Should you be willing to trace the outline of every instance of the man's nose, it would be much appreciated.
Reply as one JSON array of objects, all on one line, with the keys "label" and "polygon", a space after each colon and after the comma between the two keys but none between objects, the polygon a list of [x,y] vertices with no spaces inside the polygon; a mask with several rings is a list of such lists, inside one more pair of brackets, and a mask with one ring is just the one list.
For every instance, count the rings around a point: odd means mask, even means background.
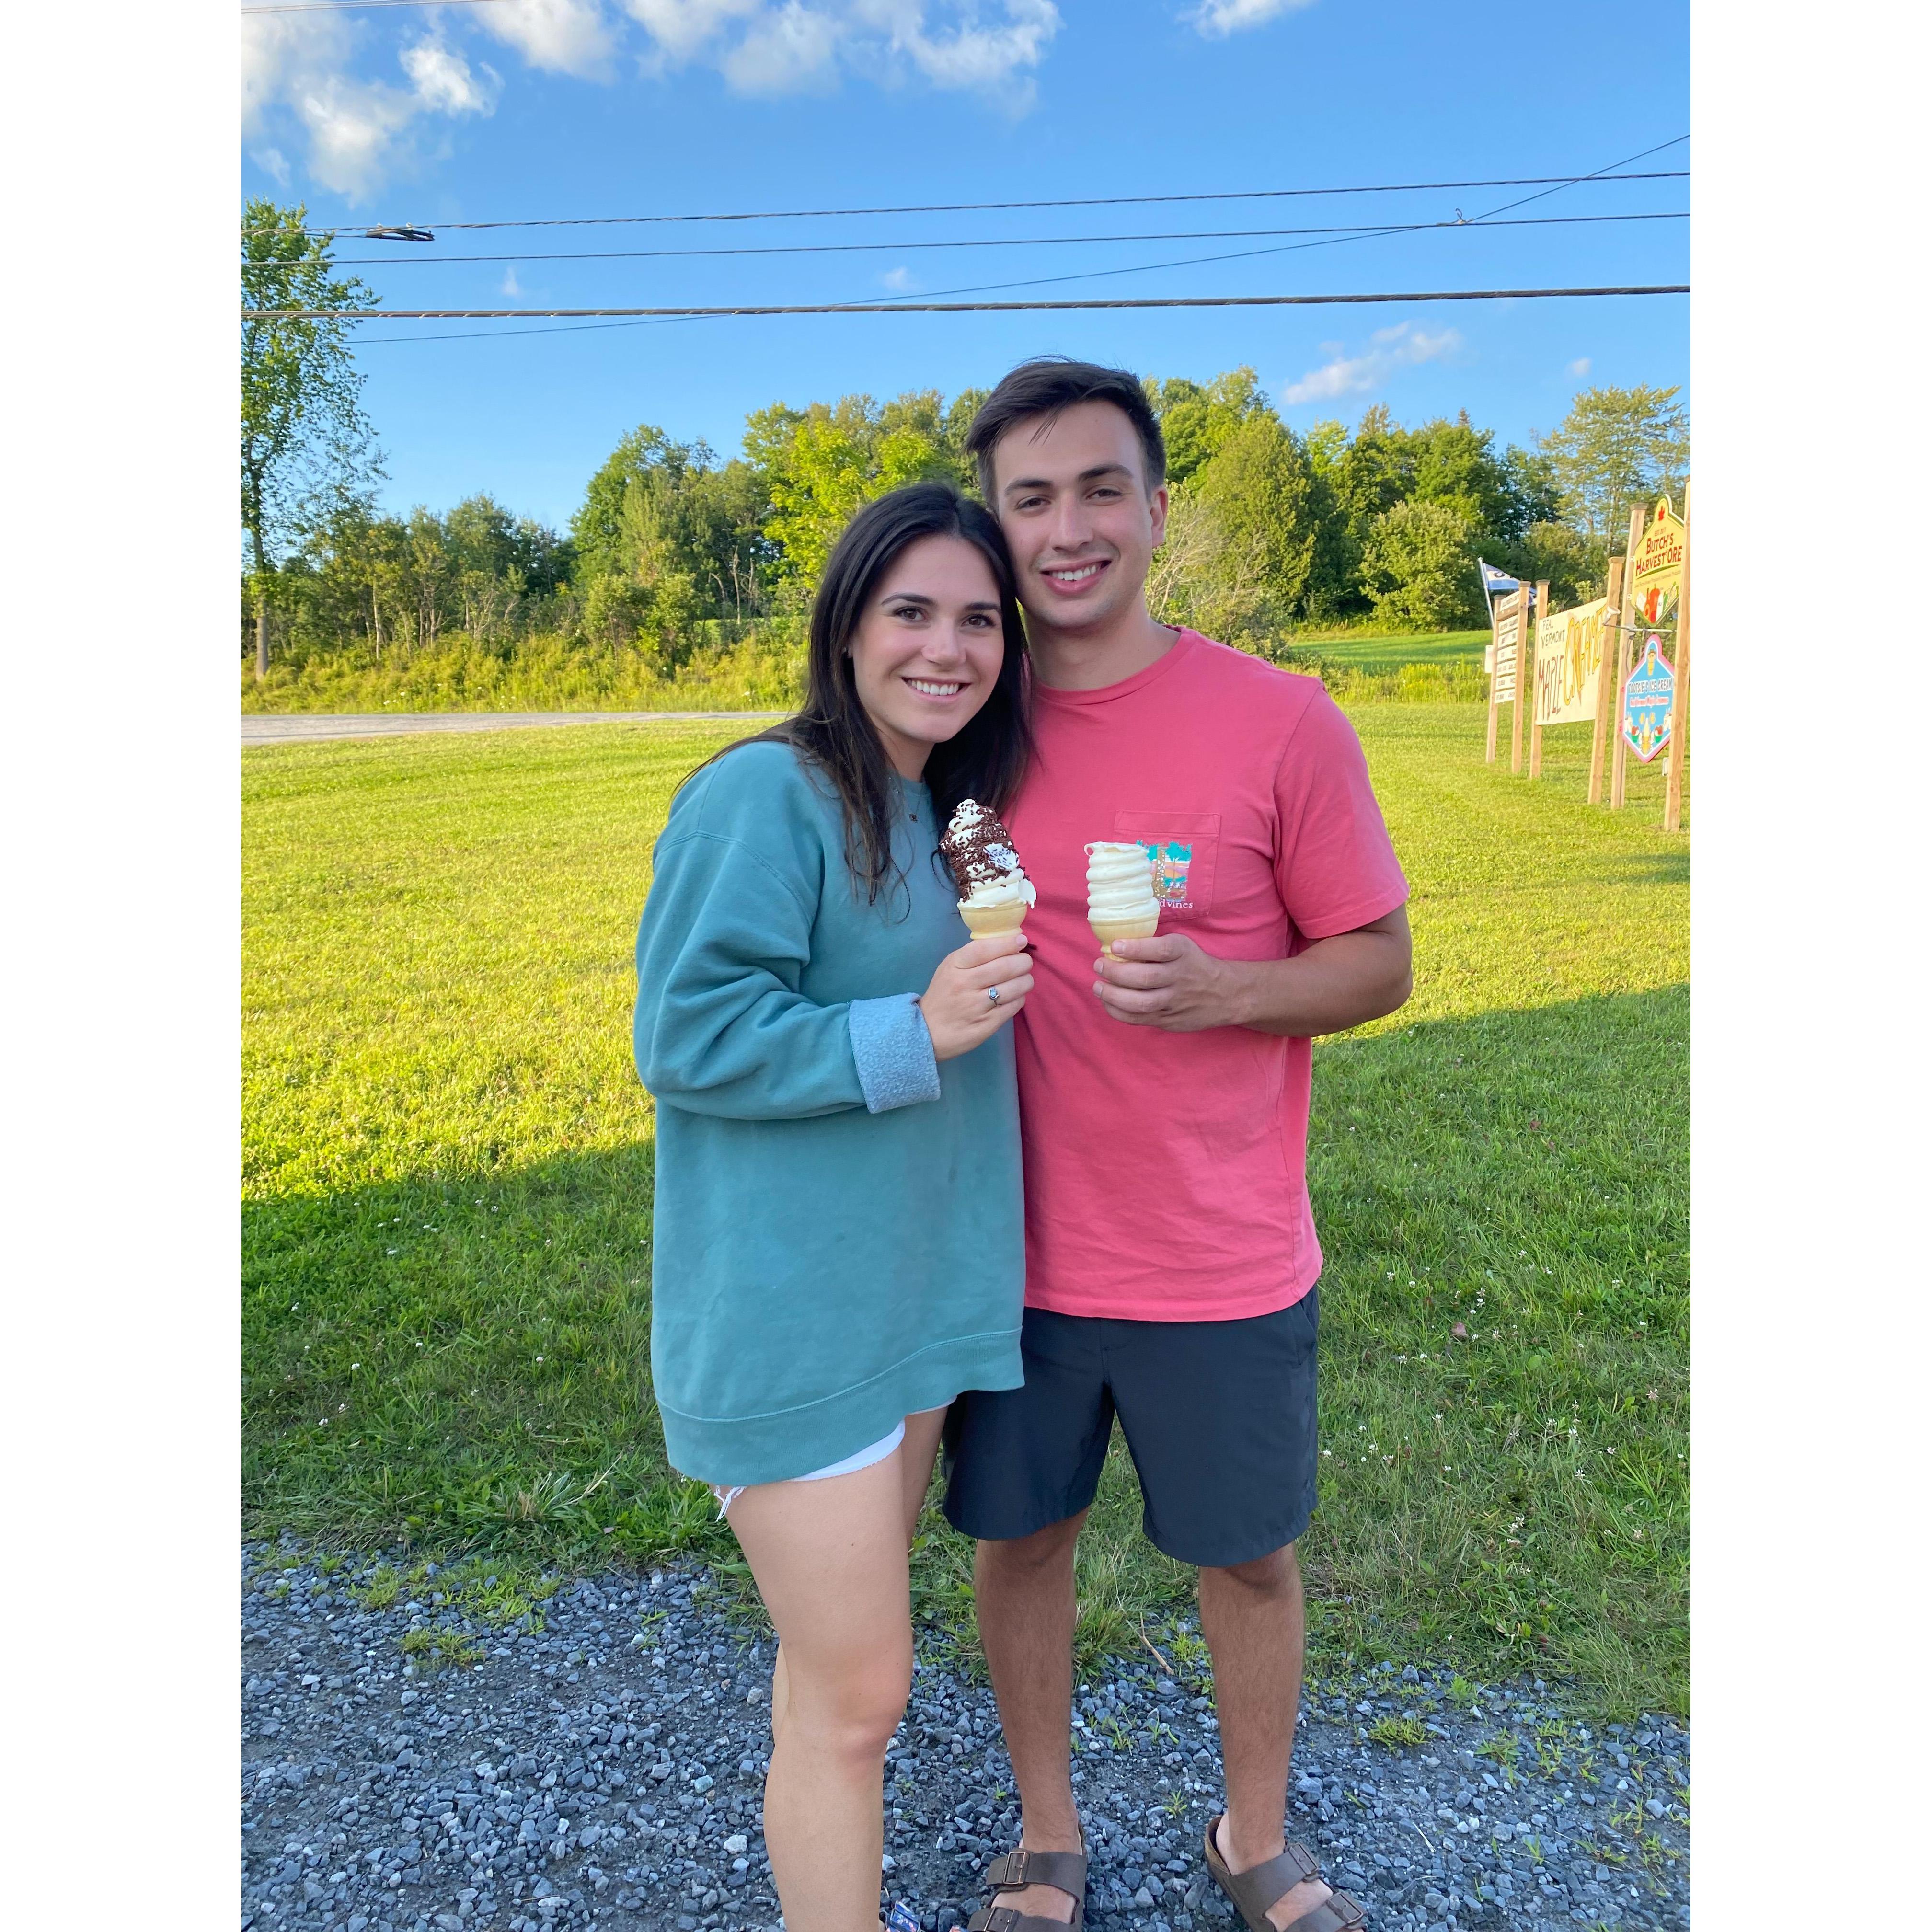
[{"label": "man's nose", "polygon": [[1077,493],[1073,493],[1056,504],[1052,521],[1052,547],[1064,552],[1074,552],[1084,545],[1091,532],[1085,506]]}]

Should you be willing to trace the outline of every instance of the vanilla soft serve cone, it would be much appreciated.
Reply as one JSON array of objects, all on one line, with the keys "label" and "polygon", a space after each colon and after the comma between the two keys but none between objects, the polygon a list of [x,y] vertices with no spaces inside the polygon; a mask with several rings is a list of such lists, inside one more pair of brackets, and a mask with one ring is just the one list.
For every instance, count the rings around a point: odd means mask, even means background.
[{"label": "vanilla soft serve cone", "polygon": [[1151,937],[1157,928],[1160,904],[1153,890],[1153,862],[1144,848],[1135,842],[1098,842],[1087,844],[1089,922],[1105,953],[1111,956],[1113,943],[1118,939]]}]

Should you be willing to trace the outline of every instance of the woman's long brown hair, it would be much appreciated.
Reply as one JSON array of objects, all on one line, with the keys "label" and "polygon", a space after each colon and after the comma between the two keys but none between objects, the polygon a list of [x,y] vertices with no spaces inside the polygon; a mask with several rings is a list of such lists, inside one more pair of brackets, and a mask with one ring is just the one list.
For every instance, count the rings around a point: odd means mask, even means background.
[{"label": "woman's long brown hair", "polygon": [[924,772],[942,827],[960,802],[970,796],[1003,814],[1016,792],[1032,749],[1025,707],[1025,644],[1010,554],[996,520],[984,507],[944,484],[922,483],[900,488],[862,507],[848,524],[830,555],[811,612],[807,698],[797,714],[716,754],[722,758],[744,743],[786,742],[836,790],[844,820],[847,862],[854,884],[872,902],[892,883],[892,832],[896,808],[892,764],[858,694],[850,645],[880,580],[908,545],[930,536],[954,537],[972,544],[986,558],[998,592],[1004,646],[1000,670],[985,705],[952,740],[934,746]]}]

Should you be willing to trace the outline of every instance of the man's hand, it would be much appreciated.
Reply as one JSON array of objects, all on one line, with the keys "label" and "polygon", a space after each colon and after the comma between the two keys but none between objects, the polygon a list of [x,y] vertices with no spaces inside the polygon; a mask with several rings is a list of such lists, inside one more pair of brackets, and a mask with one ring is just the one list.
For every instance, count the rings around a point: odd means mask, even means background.
[{"label": "man's hand", "polygon": [[1095,992],[1111,1016],[1130,1024],[1148,1025],[1178,1032],[1243,1024],[1233,1003],[1238,964],[1206,953],[1192,939],[1177,933],[1149,938],[1117,940],[1111,958],[1104,954],[1096,961]]},{"label": "man's hand", "polygon": [[1406,910],[1401,908],[1366,926],[1314,942],[1291,958],[1252,961],[1224,959],[1205,952],[1191,939],[1180,933],[1114,941],[1113,956],[1096,960],[1095,992],[1110,1015],[1126,1023],[1184,1032],[1237,1025],[1277,1036],[1306,1037],[1346,1030],[1397,1010],[1412,991],[1410,938]]}]

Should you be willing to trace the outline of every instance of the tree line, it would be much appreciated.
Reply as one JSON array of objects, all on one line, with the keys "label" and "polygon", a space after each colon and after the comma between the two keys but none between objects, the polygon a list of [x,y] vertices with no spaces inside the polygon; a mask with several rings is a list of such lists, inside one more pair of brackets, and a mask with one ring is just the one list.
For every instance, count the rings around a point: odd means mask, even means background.
[{"label": "tree line", "polygon": [[[376,506],[382,473],[345,325],[261,321],[244,325],[244,621],[260,676],[277,660],[345,652],[367,664],[403,663],[456,634],[502,653],[538,634],[589,651],[633,652],[668,676],[707,648],[804,611],[836,535],[861,502],[903,482],[933,478],[976,488],[964,437],[985,390],[770,406],[748,416],[740,454],[728,459],[646,423],[628,433],[592,477],[565,532],[513,514],[486,494],[440,513],[383,514]],[[1283,422],[1250,367],[1210,380],[1148,379],[1169,454],[1170,526],[1150,583],[1160,614],[1272,656],[1303,628],[1369,622],[1396,631],[1436,630],[1486,621],[1477,557],[1524,578],[1550,579],[1558,606],[1595,596],[1634,501],[1679,491],[1688,466],[1688,428],[1676,389],[1597,388],[1580,392],[1561,425],[1528,448],[1504,447],[1464,414],[1405,428],[1377,404],[1352,429],[1333,419],[1301,434]],[[250,308],[367,306],[368,291],[333,272],[326,238],[303,234],[304,211],[256,201],[244,217],[244,290]]]}]

